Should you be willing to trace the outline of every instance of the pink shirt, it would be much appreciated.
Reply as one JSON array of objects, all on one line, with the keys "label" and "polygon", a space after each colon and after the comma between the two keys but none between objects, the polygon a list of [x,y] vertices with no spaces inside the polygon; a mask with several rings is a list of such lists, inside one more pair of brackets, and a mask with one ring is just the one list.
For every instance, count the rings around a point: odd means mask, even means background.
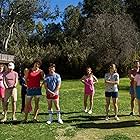
[{"label": "pink shirt", "polygon": [[3,72],[0,72],[0,88],[4,88],[3,77]]},{"label": "pink shirt", "polygon": [[[93,77],[89,77],[85,78],[84,82],[85,80],[85,93],[88,94],[94,93],[94,88],[93,84],[94,80]],[[87,83],[87,84],[86,85],[86,83]]]},{"label": "pink shirt", "polygon": [[135,82],[136,80],[137,86],[140,86],[140,74],[136,74],[134,80]]},{"label": "pink shirt", "polygon": [[16,80],[17,78],[18,80],[18,73],[14,71],[10,71],[12,72],[5,72],[4,75],[5,80],[6,84],[8,87],[9,88],[15,86]]}]

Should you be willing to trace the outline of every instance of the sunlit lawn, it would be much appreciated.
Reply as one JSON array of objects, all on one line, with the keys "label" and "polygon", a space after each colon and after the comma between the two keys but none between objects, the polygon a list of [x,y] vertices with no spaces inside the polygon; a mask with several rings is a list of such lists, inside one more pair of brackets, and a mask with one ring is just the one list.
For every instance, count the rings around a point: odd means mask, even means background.
[{"label": "sunlit lawn", "polygon": [[[125,136],[133,140],[137,140],[140,139],[140,127],[139,122],[140,118],[137,115],[137,105],[135,110],[136,112],[136,116],[129,116],[130,110],[130,98],[128,93],[129,89],[129,82],[127,78],[120,79],[119,94],[119,113],[120,121],[115,121],[113,117],[113,109],[110,110],[111,120],[105,122],[105,111],[104,107],[105,105],[104,92],[104,88],[103,79],[100,79],[98,84],[96,86],[96,92],[94,100],[94,109],[92,115],[85,114],[83,111],[83,84],[78,81],[80,80],[63,80],[62,85],[60,99],[60,103],[62,114],[62,116],[64,123],[63,125],[58,124],[57,121],[56,114],[54,114],[54,121],[51,125],[47,125],[46,123],[48,116],[47,110],[47,106],[44,89],[43,91],[43,95],[40,102],[40,112],[38,117],[39,121],[38,123],[32,123],[32,116],[33,118],[32,112],[29,116],[29,122],[25,124],[22,122],[24,114],[20,114],[20,86],[19,91],[17,110],[17,116],[18,122],[11,122],[11,103],[9,106],[8,122],[4,124],[0,124],[0,140],[54,140],[56,139],[61,140],[65,139],[86,140],[95,139],[99,140],[104,139],[110,139],[110,135],[113,136],[111,139],[118,137],[120,140],[127,139]],[[2,115],[0,115],[0,118],[2,118]],[[121,133],[123,135],[121,138]]]}]

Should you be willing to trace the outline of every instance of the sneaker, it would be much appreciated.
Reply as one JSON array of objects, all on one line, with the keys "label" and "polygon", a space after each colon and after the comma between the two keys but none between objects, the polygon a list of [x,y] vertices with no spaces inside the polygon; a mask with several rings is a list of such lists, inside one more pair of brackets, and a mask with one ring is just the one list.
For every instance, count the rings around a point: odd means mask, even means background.
[{"label": "sneaker", "polygon": [[89,111],[86,109],[83,111],[86,113]]},{"label": "sneaker", "polygon": [[13,121],[17,121],[17,118],[15,117],[12,118]]},{"label": "sneaker", "polygon": [[118,116],[115,116],[114,119],[118,121],[120,120]]},{"label": "sneaker", "polygon": [[1,114],[4,116],[4,110]]},{"label": "sneaker", "polygon": [[88,114],[92,114],[92,110],[90,110],[89,109]]},{"label": "sneaker", "polygon": [[6,122],[7,120],[8,119],[4,118],[0,121],[2,122]]},{"label": "sneaker", "polygon": [[47,124],[51,124],[53,120],[52,121],[51,119],[47,121]]},{"label": "sneaker", "polygon": [[58,119],[58,123],[63,124],[63,123],[62,119]]},{"label": "sneaker", "polygon": [[132,112],[128,115],[133,116],[135,115],[134,112]]},{"label": "sneaker", "polygon": [[110,118],[107,116],[106,115],[105,121],[108,121]]}]

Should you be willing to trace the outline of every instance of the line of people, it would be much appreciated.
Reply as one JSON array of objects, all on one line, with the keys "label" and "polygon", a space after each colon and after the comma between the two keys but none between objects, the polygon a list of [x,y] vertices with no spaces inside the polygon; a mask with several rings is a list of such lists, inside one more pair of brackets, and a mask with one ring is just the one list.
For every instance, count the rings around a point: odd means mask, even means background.
[{"label": "line of people", "polygon": [[[108,121],[110,118],[109,119],[110,101],[112,97],[112,101],[114,109],[115,116],[114,119],[118,121],[120,120],[118,116],[118,97],[119,91],[118,87],[119,83],[119,74],[117,73],[117,69],[115,64],[111,64],[107,73],[106,73],[104,78],[105,82],[105,97],[106,103],[105,108],[106,112],[106,116],[105,120]],[[87,67],[86,70],[86,74],[81,78],[81,82],[84,83],[85,87],[84,88],[84,112],[88,112],[88,114],[92,114],[93,102],[95,91],[94,84],[98,82],[98,79],[93,75],[91,67]],[[131,105],[131,110],[130,115],[134,115],[135,114],[134,112],[135,98],[137,98],[138,104],[138,112],[140,117],[140,63],[137,59],[135,62],[134,60],[134,68],[133,68],[128,72],[128,76],[130,80],[130,87]],[[87,99],[89,96],[89,103],[90,101],[89,110],[87,108]]]},{"label": "line of people", "polygon": [[[41,95],[42,95],[41,90],[41,89],[44,84],[46,91],[46,96],[48,104],[48,108],[49,118],[47,122],[49,124],[51,124],[53,120],[53,116],[52,103],[54,103],[56,110],[59,124],[63,124],[61,117],[59,102],[59,90],[61,86],[61,78],[59,74],[55,72],[55,64],[51,63],[50,64],[48,69],[49,73],[45,76],[44,72],[40,68],[41,64],[42,64],[41,60],[37,59],[33,63],[32,67],[29,69],[25,69],[24,74],[25,76],[23,77],[21,82],[23,95],[22,98],[23,99],[22,103],[22,107],[21,111],[25,113],[24,123],[25,121],[26,123],[28,118],[28,114],[32,109],[31,103],[33,97],[35,101],[34,112],[33,121],[37,123],[37,117],[39,110],[39,103]],[[2,98],[3,112],[4,117],[1,120],[1,122],[6,122],[7,120],[7,114],[9,98],[11,97],[12,101],[12,120],[16,121],[17,120],[15,115],[16,111],[17,91],[18,77],[18,73],[14,71],[14,67],[16,66],[12,62],[8,64],[8,70],[4,72],[3,69],[3,64],[0,65],[1,69],[0,77],[1,81],[0,86],[0,94]]]},{"label": "line of people", "polygon": [[[32,111],[32,99],[34,98],[35,103],[33,121],[37,123],[37,117],[39,110],[39,103],[41,95],[42,95],[41,90],[43,84],[46,90],[46,95],[48,106],[49,120],[48,118],[47,124],[51,124],[53,121],[53,116],[52,103],[54,103],[56,110],[58,121],[60,124],[64,124],[61,118],[61,115],[59,103],[59,90],[61,86],[61,78],[59,74],[55,72],[55,64],[51,63],[50,64],[48,68],[49,72],[45,77],[44,71],[39,68],[42,64],[41,60],[38,59],[33,62],[31,69],[26,69],[24,70],[24,74],[20,80],[21,90],[22,103],[21,112],[24,112],[25,114],[24,122],[27,122],[28,117],[28,113]],[[12,118],[15,122],[16,118],[16,109],[17,95],[18,73],[14,71],[15,65],[11,61],[8,65],[8,70],[4,70],[4,65],[0,63],[0,97],[2,101],[3,113],[4,117],[0,121],[3,122],[7,121],[7,113],[9,100],[10,96],[12,100]],[[105,107],[106,111],[106,117],[105,119],[106,121],[110,119],[109,117],[110,103],[111,97],[113,103],[115,116],[115,120],[120,120],[118,116],[118,92],[119,78],[119,74],[117,73],[117,69],[115,64],[111,64],[109,67],[109,71],[106,73],[104,78],[105,80],[105,95],[106,103]],[[87,67],[86,70],[86,74],[81,78],[81,82],[85,84],[84,91],[84,112],[89,112],[87,113],[92,114],[93,105],[93,101],[95,92],[94,84],[98,82],[98,79],[93,75],[91,67]],[[128,75],[130,79],[130,84],[131,106],[131,111],[130,115],[134,115],[134,102],[136,97],[138,101],[138,110],[140,116],[140,68],[139,70],[140,64],[138,60],[134,62],[135,66],[128,73]],[[89,110],[88,111],[87,104],[87,103],[88,97],[90,102]]]}]

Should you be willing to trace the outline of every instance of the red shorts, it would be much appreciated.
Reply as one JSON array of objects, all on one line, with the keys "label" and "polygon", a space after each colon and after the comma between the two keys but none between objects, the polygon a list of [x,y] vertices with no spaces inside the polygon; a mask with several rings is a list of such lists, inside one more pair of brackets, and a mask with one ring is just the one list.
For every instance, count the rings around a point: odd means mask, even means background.
[{"label": "red shorts", "polygon": [[46,95],[47,99],[54,99],[55,100],[59,98],[59,95],[54,95],[54,96],[51,94],[47,93]]},{"label": "red shorts", "polygon": [[5,94],[5,88],[0,87],[0,98],[4,98]]}]

